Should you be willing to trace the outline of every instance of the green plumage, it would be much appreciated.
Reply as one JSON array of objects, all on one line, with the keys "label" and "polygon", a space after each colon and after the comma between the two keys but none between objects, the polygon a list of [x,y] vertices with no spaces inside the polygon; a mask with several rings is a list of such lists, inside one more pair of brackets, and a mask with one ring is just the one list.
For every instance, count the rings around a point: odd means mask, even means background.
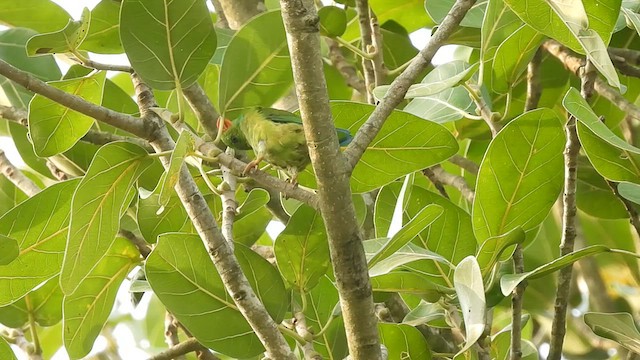
[{"label": "green plumage", "polygon": [[[231,122],[227,122],[221,138],[226,145],[237,150],[247,150],[252,149],[256,155],[256,159],[247,165],[246,172],[257,166],[263,160],[287,172],[291,177],[291,181],[295,183],[298,173],[303,170],[310,162],[307,145],[301,120],[298,116],[286,111],[268,108],[256,108],[245,113]],[[338,133],[341,143],[348,143],[351,137],[348,131],[339,129]]]}]

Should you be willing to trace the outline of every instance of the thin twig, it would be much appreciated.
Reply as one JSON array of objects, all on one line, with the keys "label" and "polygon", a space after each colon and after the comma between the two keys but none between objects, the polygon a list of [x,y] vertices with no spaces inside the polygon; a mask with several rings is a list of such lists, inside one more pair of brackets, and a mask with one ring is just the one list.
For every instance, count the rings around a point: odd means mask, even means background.
[{"label": "thin twig", "polygon": [[131,66],[125,65],[106,64],[94,61],[88,58],[78,58],[74,57],[73,59],[83,66],[88,68],[97,70],[114,71],[129,73],[133,73],[134,70]]},{"label": "thin twig", "polygon": [[446,161],[448,161],[453,164],[457,165],[466,171],[472,174],[477,175],[479,171],[479,165],[473,161],[462,156],[457,154],[455,154]]},{"label": "thin twig", "polygon": [[367,93],[364,81],[358,76],[357,69],[345,58],[339,45],[335,40],[328,38],[325,40],[329,49],[329,58],[338,71],[344,79],[347,85],[351,87],[363,95]]},{"label": "thin twig", "polygon": [[542,52],[539,47],[528,65],[527,80],[527,93],[525,103],[525,111],[529,111],[537,108],[542,92],[540,77],[540,69],[542,58]]},{"label": "thin twig", "polygon": [[422,171],[425,176],[429,179],[436,189],[444,198],[449,199],[449,196],[446,191],[443,184],[435,175],[432,169],[431,168],[427,168]]},{"label": "thin twig", "polygon": [[402,102],[408,89],[422,72],[430,63],[437,50],[444,44],[446,40],[458,26],[460,22],[467,12],[477,0],[457,0],[426,46],[420,52],[406,70],[393,81],[388,92],[367,120],[356,134],[353,140],[344,152],[351,169],[355,167],[364,152],[379,132],[387,118],[395,108],[398,105]]},{"label": "thin twig", "polygon": [[0,173],[6,177],[10,181],[19,189],[28,196],[32,196],[38,193],[40,189],[32,180],[27,177],[8,160],[4,151],[0,150]]},{"label": "thin twig", "polygon": [[[562,226],[561,255],[565,255],[573,251],[577,232],[576,227],[576,217],[577,209],[576,204],[577,166],[577,160],[580,148],[580,144],[576,129],[576,118],[570,115],[566,128],[567,141],[564,154],[565,160],[565,169]],[[559,271],[550,342],[548,360],[561,360],[562,352],[566,327],[567,308],[572,276],[572,266],[568,265]],[[594,83],[597,79],[597,74],[593,65],[588,61],[583,69],[579,72],[581,80],[581,94],[585,99],[589,100],[593,93]]]},{"label": "thin twig", "polygon": [[[496,122],[496,117],[485,100],[480,90],[476,85],[472,84],[463,84],[462,86],[465,88],[473,100],[476,106],[479,111],[482,118],[489,127],[491,131],[493,137],[495,137],[500,130],[501,126]],[[506,110],[505,115],[506,117]]]},{"label": "thin twig", "polygon": [[[372,46],[372,33],[370,13],[368,0],[356,0],[356,8],[358,16],[362,51],[367,54]],[[365,86],[367,93],[367,101],[371,104],[375,104],[375,99],[372,92],[375,85],[375,73],[372,61],[363,57],[362,62],[365,82]]]},{"label": "thin twig", "polygon": [[118,232],[118,236],[126,239],[132,243],[138,250],[142,256],[142,257],[146,259],[152,250],[150,245],[142,238],[136,235],[132,232],[121,228]]},{"label": "thin twig", "polygon": [[474,190],[472,190],[463,177],[446,172],[440,165],[436,165],[430,168],[433,174],[433,178],[435,179],[443,184],[451,186],[458,190],[461,194],[469,203],[473,203],[473,201],[475,194]]},{"label": "thin twig", "polygon": [[184,359],[184,355],[190,352],[193,352],[199,349],[201,346],[198,341],[194,338],[190,338],[182,342],[177,344],[168,349],[147,359],[150,360],[163,360],[180,359]]}]

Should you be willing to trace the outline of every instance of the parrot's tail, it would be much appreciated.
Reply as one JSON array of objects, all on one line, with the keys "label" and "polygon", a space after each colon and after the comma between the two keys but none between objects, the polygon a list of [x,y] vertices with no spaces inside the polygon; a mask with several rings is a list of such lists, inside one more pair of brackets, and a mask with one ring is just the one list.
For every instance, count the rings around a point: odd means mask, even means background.
[{"label": "parrot's tail", "polygon": [[346,146],[350,143],[353,138],[349,130],[344,129],[340,128],[336,128],[336,132],[337,132],[340,145],[341,146]]}]

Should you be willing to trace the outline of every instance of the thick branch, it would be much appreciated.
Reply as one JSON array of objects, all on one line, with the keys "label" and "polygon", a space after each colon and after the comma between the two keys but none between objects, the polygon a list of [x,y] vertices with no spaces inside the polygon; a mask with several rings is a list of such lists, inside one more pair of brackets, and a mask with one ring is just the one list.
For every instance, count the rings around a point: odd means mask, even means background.
[{"label": "thick branch", "polygon": [[[619,92],[608,85],[605,81],[598,77],[595,80],[594,88],[597,93],[611,102],[623,111],[637,120],[640,120],[640,108],[623,97]],[[580,58],[572,53],[569,49],[556,41],[552,40],[547,40],[542,46],[545,50],[562,62],[568,70],[574,73],[575,75],[580,76],[580,70],[584,65],[584,59]]]},{"label": "thick branch", "polygon": [[[209,255],[219,274],[227,291],[233,299],[238,309],[246,319],[264,346],[269,357],[275,359],[294,359],[289,346],[266,310],[264,306],[251,287],[238,262],[231,248],[222,235],[204,198],[185,165],[180,170],[178,182],[175,189],[188,215],[201,238]],[[156,132],[152,137],[151,143],[157,152],[170,151],[175,147],[175,143],[170,136],[163,122],[150,108],[157,106],[151,90],[134,74],[132,79],[135,86],[136,94],[143,118],[156,124]],[[161,160],[165,168],[169,167],[169,156],[162,156]]]},{"label": "thick branch", "polygon": [[457,0],[452,8],[428,43],[414,59],[406,70],[394,80],[387,94],[362,126],[345,152],[350,168],[353,169],[360,159],[365,150],[381,129],[386,119],[400,102],[402,102],[407,91],[419,75],[430,63],[437,50],[444,44],[446,40],[456,28],[466,13],[477,0]]},{"label": "thick branch", "polygon": [[473,203],[473,201],[475,194],[473,190],[469,186],[464,178],[460,176],[454,175],[445,171],[441,166],[437,165],[430,168],[435,179],[443,184],[451,186],[458,190],[461,194],[469,203]]},{"label": "thick branch", "polygon": [[163,360],[180,359],[184,359],[184,355],[190,352],[193,352],[200,349],[202,345],[194,338],[190,338],[182,342],[177,344],[168,349],[149,358],[148,360]]},{"label": "thick branch", "polygon": [[337,284],[351,358],[355,360],[377,360],[382,358],[365,254],[352,200],[349,182],[350,167],[340,151],[338,140],[332,119],[320,51],[320,38],[318,30],[318,17],[312,0],[281,0],[281,5],[291,58],[295,84],[311,160],[317,178],[319,203],[329,239],[330,254]]},{"label": "thick branch", "polygon": [[540,69],[542,57],[542,52],[539,47],[528,65],[527,80],[527,94],[525,104],[525,111],[529,111],[537,108],[542,93],[542,89],[540,79]]},{"label": "thick branch", "polygon": [[259,6],[260,2],[257,0],[218,0],[215,5],[219,4],[230,29],[238,29],[251,18],[259,14]]},{"label": "thick branch", "polygon": [[184,89],[183,90],[184,95],[194,111],[199,121],[206,133],[212,140],[216,138],[217,132],[216,124],[219,114],[213,105],[201,86],[197,82],[192,85]]},{"label": "thick branch", "polygon": [[0,74],[29,90],[46,97],[54,101],[71,109],[111,125],[129,132],[135,135],[146,139],[151,130],[146,128],[144,123],[141,119],[114,111],[87,101],[83,99],[48,85],[27,72],[22,71],[14,67],[0,59]]},{"label": "thick branch", "polygon": [[367,91],[364,81],[359,77],[356,68],[351,63],[346,60],[338,43],[334,39],[327,38],[326,42],[329,48],[329,57],[332,63],[343,77],[348,85],[363,95],[366,95]]}]

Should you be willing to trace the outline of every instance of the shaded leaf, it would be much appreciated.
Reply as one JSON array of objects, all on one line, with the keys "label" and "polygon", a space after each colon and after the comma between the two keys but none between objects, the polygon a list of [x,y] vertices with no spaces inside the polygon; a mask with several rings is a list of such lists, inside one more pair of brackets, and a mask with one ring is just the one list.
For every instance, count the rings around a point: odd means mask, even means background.
[{"label": "shaded leaf", "polygon": [[[446,259],[440,255],[420,247],[412,243],[408,243],[374,265],[370,267],[369,273],[371,277],[383,275],[388,273],[397,268],[410,263],[422,260],[432,260],[441,263],[444,268],[454,268],[454,266]],[[367,258],[370,259],[385,250],[385,245],[389,243],[389,239],[385,238],[365,240],[363,244]]]},{"label": "shaded leaf", "polygon": [[621,196],[637,204],[640,204],[640,185],[629,183],[619,183],[618,186],[618,191]]},{"label": "shaded leaf", "polygon": [[28,324],[31,319],[41,326],[46,327],[52,326],[58,323],[62,320],[62,307],[63,295],[59,285],[59,277],[54,277],[16,302],[4,307],[0,308],[0,320],[4,325],[16,328],[21,328]]},{"label": "shaded leaf", "polygon": [[10,346],[4,338],[0,338],[0,357],[7,360],[17,360],[17,359],[15,355]]},{"label": "shaded leaf", "polygon": [[80,46],[80,49],[101,54],[119,54],[124,52],[120,38],[120,28],[119,23],[120,7],[121,3],[119,1],[107,0],[101,0],[91,11],[91,20],[87,36]]},{"label": "shaded leaf", "polygon": [[443,322],[446,314],[445,310],[440,303],[429,303],[421,300],[418,306],[412,309],[403,319],[402,323],[414,326],[428,324],[435,321],[439,321]]},{"label": "shaded leaf", "polygon": [[597,335],[617,342],[629,350],[636,353],[640,353],[640,333],[637,328],[633,317],[627,313],[601,313],[589,312],[584,315],[584,321],[592,330]]},{"label": "shaded leaf", "polygon": [[182,167],[186,157],[191,153],[195,151],[195,141],[190,131],[182,131],[179,136],[171,155],[169,167],[164,178],[160,192],[159,203],[163,206],[167,205],[171,197],[174,192],[174,188],[178,181]]},{"label": "shaded leaf", "polygon": [[93,271],[115,240],[116,234],[120,226],[120,218],[123,212],[129,205],[132,187],[137,178],[152,162],[145,150],[134,144],[125,142],[114,142],[100,148],[87,172],[74,193],[68,237],[60,284],[66,295],[72,295],[83,280]]},{"label": "shaded leaf", "polygon": [[284,230],[278,236],[274,245],[274,250],[278,267],[283,278],[301,292],[305,292],[315,287],[321,277],[326,274],[329,266],[329,248],[323,220],[319,212],[308,206],[302,204],[292,216]]},{"label": "shaded leaf", "polygon": [[[233,300],[227,292],[217,272],[211,264],[211,260],[197,235],[175,233],[162,235],[152,253],[147,259],[145,268],[148,280],[156,294],[167,308],[202,344],[216,351],[232,357],[246,358],[258,355],[264,350],[257,337],[236,306]],[[276,322],[281,322],[289,305],[289,296],[276,269],[265,260],[245,246],[237,244],[235,250],[239,262],[256,293]],[[212,327],[211,324],[222,324],[226,325]]]},{"label": "shaded leaf", "polygon": [[516,244],[522,244],[525,239],[525,232],[519,227],[518,227],[500,236],[489,238],[483,242],[478,252],[477,260],[481,269],[481,273],[484,278],[490,273],[494,266],[502,256],[503,253],[507,248]]},{"label": "shaded leaf", "polygon": [[336,37],[340,36],[345,32],[347,23],[347,18],[346,13],[344,9],[333,6],[324,6],[319,9],[318,13],[320,29],[320,34],[324,36],[332,37]]},{"label": "shaded leaf", "polygon": [[271,11],[256,16],[244,25],[232,38],[224,54],[221,67],[219,87],[219,108],[222,115],[228,118],[234,118],[240,114],[243,109],[254,106],[270,106],[288,90],[292,83],[291,67],[285,33],[280,11]]},{"label": "shaded leaf", "polygon": [[169,201],[164,207],[163,211],[160,212],[159,195],[154,194],[149,197],[140,200],[137,209],[137,220],[141,233],[148,243],[155,243],[159,235],[170,232],[194,232],[193,228],[187,214],[178,198],[177,194],[172,195]]},{"label": "shaded leaf", "polygon": [[404,324],[379,323],[378,328],[381,342],[387,349],[389,359],[394,359],[431,360],[431,353],[424,337],[421,332],[412,326]]},{"label": "shaded leaf", "polygon": [[0,7],[2,10],[0,13],[0,23],[14,27],[20,27],[29,28],[41,33],[56,31],[64,27],[71,19],[68,13],[60,6],[54,2],[47,0],[23,0],[19,1],[9,0],[0,0]]},{"label": "shaded leaf", "polygon": [[[425,3],[425,9],[432,19],[438,24],[442,22],[452,7],[455,3],[455,0],[440,0],[436,1],[432,0],[427,0]],[[482,28],[482,21],[485,16],[488,0],[482,0],[475,3],[467,13],[463,19],[460,25],[477,28]]]},{"label": "shaded leaf", "polygon": [[122,44],[132,66],[148,85],[158,90],[170,90],[177,87],[186,87],[194,83],[203,71],[216,50],[216,36],[208,9],[204,1],[196,0],[170,1],[166,0],[155,0],[142,2],[135,0],[123,0],[120,13],[120,26],[127,30],[120,33]]},{"label": "shaded leaf", "polygon": [[528,64],[544,39],[544,36],[529,26],[523,24],[500,45],[496,51],[494,61],[492,66],[493,72],[493,76],[491,84],[493,90],[498,93],[504,94],[512,89],[516,81],[526,69]]},{"label": "shaded leaf", "polygon": [[314,337],[314,349],[320,353],[326,359],[342,359],[348,355],[348,349],[345,330],[342,317],[335,313],[340,309],[338,292],[335,286],[327,276],[321,276],[317,285],[307,293],[307,307],[304,312],[307,321],[307,325],[314,334],[320,334],[323,328],[328,327],[320,336]]}]

